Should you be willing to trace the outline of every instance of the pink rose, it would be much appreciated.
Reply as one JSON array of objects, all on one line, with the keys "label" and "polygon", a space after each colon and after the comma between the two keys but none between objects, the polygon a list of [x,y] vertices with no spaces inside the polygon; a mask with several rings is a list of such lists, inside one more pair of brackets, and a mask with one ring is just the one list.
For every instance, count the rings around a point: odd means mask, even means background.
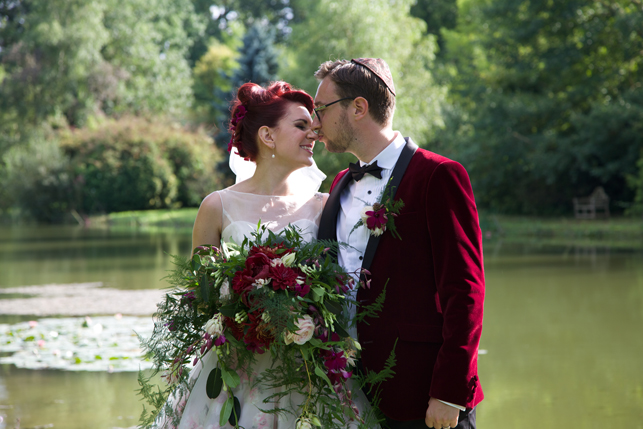
[{"label": "pink rose", "polygon": [[296,323],[297,328],[298,328],[296,333],[289,332],[286,334],[284,339],[286,344],[289,344],[293,342],[299,345],[303,345],[312,338],[315,329],[315,325],[311,316],[307,315],[302,316],[304,317],[298,319]]}]

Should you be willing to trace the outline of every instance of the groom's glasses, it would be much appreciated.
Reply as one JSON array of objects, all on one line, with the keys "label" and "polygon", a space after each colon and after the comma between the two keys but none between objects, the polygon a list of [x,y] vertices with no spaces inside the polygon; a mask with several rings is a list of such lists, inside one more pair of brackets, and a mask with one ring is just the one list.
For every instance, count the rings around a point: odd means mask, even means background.
[{"label": "groom's glasses", "polygon": [[327,104],[319,106],[313,109],[313,110],[315,114],[321,123],[321,115],[318,113],[321,111],[332,105],[345,100],[353,100],[356,98],[350,97],[345,97],[347,98],[342,98]]}]

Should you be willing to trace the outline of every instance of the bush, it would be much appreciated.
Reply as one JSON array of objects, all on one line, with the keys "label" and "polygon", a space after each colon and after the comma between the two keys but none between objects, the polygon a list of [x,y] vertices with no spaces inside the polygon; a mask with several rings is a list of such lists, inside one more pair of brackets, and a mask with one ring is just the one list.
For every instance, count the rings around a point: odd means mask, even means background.
[{"label": "bush", "polygon": [[73,205],[73,188],[70,176],[70,169],[68,161],[58,146],[58,142],[52,133],[44,129],[35,129],[25,132],[15,144],[4,152],[0,161],[0,211],[6,214],[10,213],[18,216],[22,219],[31,219],[43,222],[60,221],[65,213],[69,212]]},{"label": "bush", "polygon": [[83,213],[93,213],[178,207],[182,205],[191,206],[197,205],[206,194],[220,186],[213,168],[221,157],[210,138],[201,132],[191,132],[170,123],[159,120],[152,121],[130,117],[114,121],[107,121],[93,128],[68,131],[61,134],[61,147],[69,158],[75,179],[77,205]]},{"label": "bush", "polygon": [[631,207],[626,210],[626,215],[636,216],[640,216],[643,212],[643,149],[641,152],[641,156],[637,163],[638,171],[636,175],[630,175],[626,178],[629,186],[635,193],[635,197]]}]

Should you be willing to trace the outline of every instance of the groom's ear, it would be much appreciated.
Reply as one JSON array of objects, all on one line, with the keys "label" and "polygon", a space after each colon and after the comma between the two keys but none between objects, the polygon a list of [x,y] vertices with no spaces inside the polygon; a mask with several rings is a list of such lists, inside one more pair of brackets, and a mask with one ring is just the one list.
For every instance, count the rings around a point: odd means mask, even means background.
[{"label": "groom's ear", "polygon": [[259,128],[258,133],[259,138],[262,144],[266,146],[271,149],[275,148],[274,134],[272,129],[267,126],[263,126]]},{"label": "groom's ear", "polygon": [[369,105],[367,100],[363,97],[358,97],[353,100],[354,109],[355,107],[354,114],[354,120],[358,121],[366,117],[369,113]]}]

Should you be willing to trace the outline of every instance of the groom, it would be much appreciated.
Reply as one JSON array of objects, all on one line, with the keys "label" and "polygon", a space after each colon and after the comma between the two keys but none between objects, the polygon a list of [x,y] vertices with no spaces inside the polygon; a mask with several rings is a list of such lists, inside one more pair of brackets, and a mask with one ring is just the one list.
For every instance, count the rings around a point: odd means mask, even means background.
[{"label": "groom", "polygon": [[[362,364],[368,370],[381,371],[397,339],[395,376],[382,384],[380,409],[386,417],[385,426],[392,428],[475,428],[475,406],[484,398],[477,374],[477,356],[483,316],[484,282],[481,236],[473,193],[467,173],[459,163],[420,148],[391,127],[395,106],[395,89],[388,65],[381,59],[361,58],[323,63],[315,75],[320,82],[315,98],[316,105],[313,128],[330,152],[352,152],[360,161],[337,175],[332,184],[330,196],[323,213],[319,233],[319,239],[335,239],[348,245],[339,249],[339,262],[349,273],[366,267],[371,273],[370,288],[359,288],[356,299],[363,305],[371,304],[387,285],[384,304],[379,316],[357,326],[358,337],[362,347]],[[389,181],[397,199],[405,204],[394,221],[401,240],[388,231],[377,237],[365,225],[351,232],[365,206],[376,202]]]}]

